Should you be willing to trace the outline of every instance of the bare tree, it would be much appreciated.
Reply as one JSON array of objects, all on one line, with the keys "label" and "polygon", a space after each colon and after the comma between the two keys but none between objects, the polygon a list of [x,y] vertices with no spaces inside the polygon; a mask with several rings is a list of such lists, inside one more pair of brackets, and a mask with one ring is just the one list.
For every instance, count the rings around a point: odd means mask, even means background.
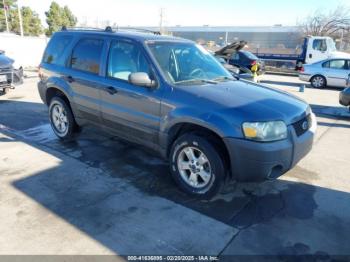
[{"label": "bare tree", "polygon": [[350,9],[347,7],[342,5],[327,13],[318,9],[314,14],[309,16],[300,23],[299,22],[299,26],[304,35],[321,36],[329,36],[333,38],[338,41],[341,48],[349,49],[350,45]]},{"label": "bare tree", "polygon": [[303,32],[307,35],[330,36],[336,36],[345,31],[348,32],[350,31],[350,9],[344,6],[339,6],[334,10],[327,13],[323,12],[319,10],[312,15],[306,18],[300,25]]}]

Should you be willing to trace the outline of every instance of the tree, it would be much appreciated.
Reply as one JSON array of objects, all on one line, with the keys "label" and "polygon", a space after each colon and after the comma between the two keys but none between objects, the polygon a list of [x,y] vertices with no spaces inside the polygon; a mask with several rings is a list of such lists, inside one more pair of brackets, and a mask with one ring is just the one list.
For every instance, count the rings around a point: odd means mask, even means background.
[{"label": "tree", "polygon": [[[33,11],[30,7],[22,7],[21,10],[22,17],[23,31],[24,35],[29,36],[38,36],[43,33],[43,29],[41,23],[41,21],[37,13]],[[13,9],[10,13],[10,30],[15,33],[20,34],[20,28],[18,15],[18,11]]]},{"label": "tree", "polygon": [[[21,10],[23,27],[24,35],[39,36],[42,32],[42,28],[41,21],[37,13],[33,11],[30,7],[22,7]],[[5,4],[7,7],[7,15],[9,26],[10,31],[15,33],[20,34],[20,30],[18,12],[17,6],[15,0],[5,0]],[[5,19],[5,15],[3,7],[3,3],[1,0],[0,9],[0,31],[5,31],[6,29]]]},{"label": "tree", "polygon": [[327,13],[318,10],[312,15],[308,17],[300,24],[301,28],[305,34],[309,35],[328,36],[333,36],[338,34],[343,31],[349,31],[350,27],[350,16],[349,9],[343,6],[339,6],[331,12]]},{"label": "tree", "polygon": [[77,23],[77,18],[76,18],[68,7],[69,6],[64,6],[63,8],[56,3],[57,2],[52,2],[50,6],[50,9],[45,14],[47,18],[46,21],[49,27],[48,28],[46,32],[48,36],[52,35],[53,33],[61,29],[62,26],[72,27],[76,25]]},{"label": "tree", "polygon": [[[3,2],[4,1],[0,0],[0,32],[6,30],[6,23],[4,7]],[[7,8],[7,16],[9,17],[10,10],[16,7],[15,3],[14,5],[14,0],[5,0],[5,5]]]},{"label": "tree", "polygon": [[341,49],[348,49],[350,45],[350,9],[344,6],[338,6],[337,8],[327,13],[319,10],[302,21],[299,25],[301,30],[305,36],[309,35],[316,36],[328,36],[333,38],[338,42]]}]

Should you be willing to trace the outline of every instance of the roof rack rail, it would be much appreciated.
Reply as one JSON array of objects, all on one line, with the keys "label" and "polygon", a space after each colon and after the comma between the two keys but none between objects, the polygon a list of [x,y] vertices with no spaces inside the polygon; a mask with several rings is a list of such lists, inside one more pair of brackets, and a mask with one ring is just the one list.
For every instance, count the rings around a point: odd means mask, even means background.
[{"label": "roof rack rail", "polygon": [[62,26],[61,31],[74,30],[90,31],[103,31],[105,30],[101,28],[89,27],[72,27]]},{"label": "roof rack rail", "polygon": [[107,26],[105,29],[92,27],[72,27],[62,26],[61,31],[75,30],[84,31],[94,31],[109,32],[111,33],[119,31],[132,31],[146,33],[150,33],[156,35],[161,35],[161,32],[157,31],[150,30],[141,28],[127,27],[115,27]]},{"label": "roof rack rail", "polygon": [[161,32],[142,28],[128,27],[115,27],[107,26],[105,29],[106,32],[126,31],[133,31],[145,33],[150,33],[156,35],[161,35]]}]

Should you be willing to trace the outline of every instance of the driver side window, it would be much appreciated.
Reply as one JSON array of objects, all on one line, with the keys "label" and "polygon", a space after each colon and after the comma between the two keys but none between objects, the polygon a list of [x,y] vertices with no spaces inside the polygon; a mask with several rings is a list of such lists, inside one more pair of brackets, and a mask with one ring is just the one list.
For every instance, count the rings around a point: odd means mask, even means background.
[{"label": "driver side window", "polygon": [[327,44],[325,39],[315,39],[313,42],[313,49],[316,50],[323,52],[325,52],[327,49]]},{"label": "driver side window", "polygon": [[108,77],[114,78],[126,81],[128,81],[129,75],[136,72],[144,72],[150,75],[150,67],[142,51],[138,46],[133,43],[129,42],[121,41],[112,41],[109,52],[108,63],[108,67],[107,71],[108,73]]}]

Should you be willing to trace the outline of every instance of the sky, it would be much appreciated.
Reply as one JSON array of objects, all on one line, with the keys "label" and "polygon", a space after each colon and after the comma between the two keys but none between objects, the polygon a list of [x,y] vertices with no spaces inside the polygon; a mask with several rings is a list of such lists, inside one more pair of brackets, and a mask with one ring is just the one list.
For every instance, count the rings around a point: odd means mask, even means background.
[{"label": "sky", "polygon": [[[285,26],[291,26],[295,25],[300,21],[317,10],[323,10],[327,12],[335,8],[339,5],[350,7],[350,0],[251,0],[247,1],[229,0],[147,0],[100,0],[96,1],[80,0],[54,0],[61,5],[67,5],[77,17],[79,22],[91,26],[96,26],[107,20],[111,25],[115,24],[121,26],[158,26],[160,19],[160,10],[163,9],[164,18],[162,23],[166,26],[173,26],[177,25],[186,26],[199,26],[203,25],[218,26],[271,26],[277,24],[281,24]],[[45,24],[45,13],[49,8],[51,0],[20,0],[20,5],[25,6],[29,6],[37,12]]]}]

